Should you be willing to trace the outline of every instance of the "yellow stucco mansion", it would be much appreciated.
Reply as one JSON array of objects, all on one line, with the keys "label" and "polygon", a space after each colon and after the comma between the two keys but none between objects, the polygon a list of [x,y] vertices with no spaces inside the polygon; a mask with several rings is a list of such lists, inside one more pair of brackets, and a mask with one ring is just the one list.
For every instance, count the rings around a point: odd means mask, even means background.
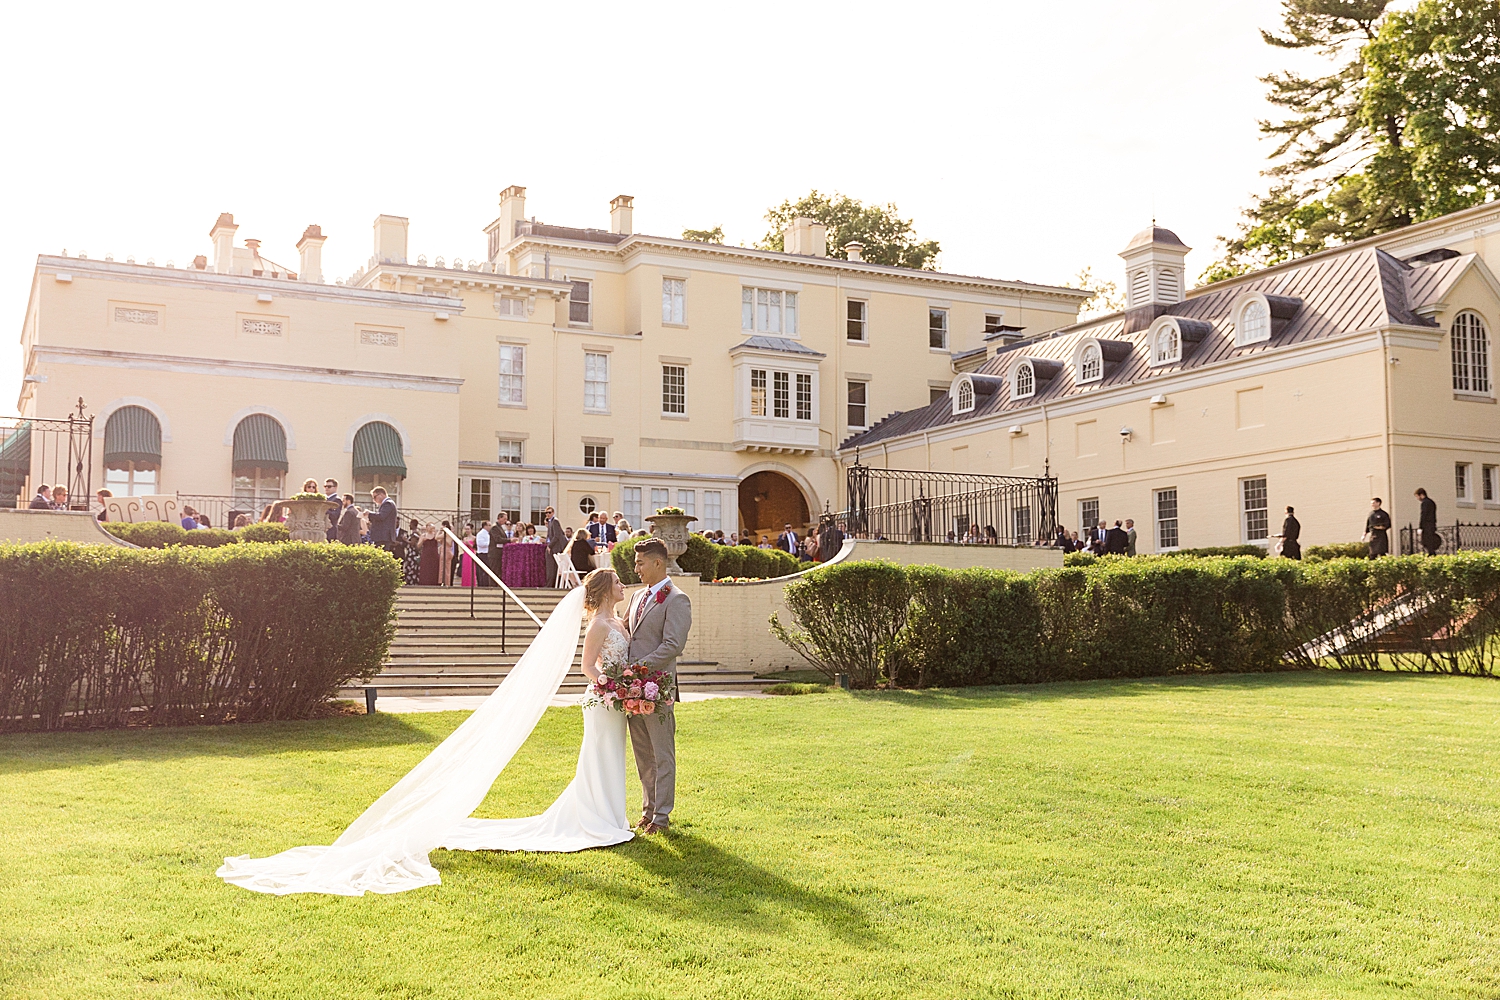
[{"label": "yellow stucco mansion", "polygon": [[785,254],[633,233],[631,198],[613,199],[608,230],[547,225],[526,216],[524,187],[502,191],[484,260],[452,261],[409,253],[406,218],[379,215],[369,264],[347,280],[329,283],[321,272],[322,231],[312,225],[300,236],[296,268],[275,264],[224,213],[210,231],[212,250],[185,267],[48,255],[38,257],[22,331],[26,370],[17,408],[24,418],[64,418],[81,396],[95,416],[92,483],[123,494],[222,497],[245,509],[294,491],[304,478],[336,478],[345,492],[385,485],[405,508],[535,520],[549,504],[575,526],[592,509],[622,510],[633,523],[667,503],[687,507],[705,528],[768,530],[806,521],[842,500],[838,444],[892,410],[914,410],[947,393],[956,371],[985,358],[988,343],[1019,328],[1034,335],[1072,324],[1087,293],[1061,287],[889,267],[828,257],[824,227],[800,218],[787,230]]},{"label": "yellow stucco mansion", "polygon": [[[1398,526],[1418,520],[1413,490],[1423,486],[1438,503],[1440,522],[1500,522],[1500,428],[1491,337],[1500,319],[1500,205],[1492,202],[1376,238],[1184,292],[1186,246],[1170,231],[1152,226],[1124,249],[1127,309],[1032,337],[998,336],[980,364],[957,375],[944,399],[890,416],[841,443],[841,461],[875,467],[1024,476],[1055,475],[1059,484],[1058,521],[1072,529],[1133,517],[1139,530],[1139,551],[1266,542],[1278,532],[1286,505],[1296,506],[1304,545],[1360,539],[1372,497],[1382,497]],[[1018,507],[1014,524],[996,525],[1003,538],[1035,522]]]}]

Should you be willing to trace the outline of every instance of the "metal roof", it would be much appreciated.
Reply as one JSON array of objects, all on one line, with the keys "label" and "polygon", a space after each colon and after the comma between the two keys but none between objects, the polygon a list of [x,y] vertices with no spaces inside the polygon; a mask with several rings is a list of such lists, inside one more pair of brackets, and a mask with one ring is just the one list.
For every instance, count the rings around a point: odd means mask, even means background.
[{"label": "metal roof", "polygon": [[827,357],[824,353],[813,350],[793,340],[781,337],[756,335],[736,345],[731,351],[746,348],[774,351],[791,354],[820,358]]}]

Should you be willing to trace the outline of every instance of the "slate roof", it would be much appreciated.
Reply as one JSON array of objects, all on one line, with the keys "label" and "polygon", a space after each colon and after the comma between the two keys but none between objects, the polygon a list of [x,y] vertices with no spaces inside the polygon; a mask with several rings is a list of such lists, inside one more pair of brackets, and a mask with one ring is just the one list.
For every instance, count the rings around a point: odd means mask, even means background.
[{"label": "slate roof", "polygon": [[1153,244],[1158,244],[1182,247],[1189,250],[1176,234],[1170,230],[1154,225],[1136,234],[1125,248],[1127,252],[1137,247]]},{"label": "slate roof", "polygon": [[824,353],[813,350],[798,342],[787,338],[773,336],[755,335],[736,345],[730,351],[746,348],[775,351],[791,354],[819,358],[827,357]]},{"label": "slate roof", "polygon": [[[1148,306],[1103,316],[1004,347],[975,371],[1005,379],[1005,390],[977,396],[974,411],[954,416],[946,396],[921,409],[895,412],[845,441],[840,449],[859,447],[917,432],[1087,394],[1107,388],[1139,383],[1241,357],[1250,357],[1289,346],[1392,325],[1436,327],[1435,321],[1417,314],[1418,308],[1439,302],[1475,259],[1473,253],[1413,266],[1375,247],[1362,247],[1312,260],[1273,267],[1249,279],[1217,283],[1195,291],[1184,301],[1166,306]],[[1268,341],[1242,347],[1235,346],[1232,307],[1246,291],[1258,291],[1273,299],[1272,335]],[[1152,322],[1162,314],[1183,318],[1181,325],[1203,333],[1201,341],[1184,343],[1181,363],[1150,367],[1147,337]],[[1106,349],[1103,380],[1082,386],[1074,383],[1074,353],[1085,337],[1129,345],[1123,356],[1112,360],[1123,348]],[[1014,401],[1010,398],[1010,368],[1021,357],[1041,359],[1061,367],[1055,377],[1039,381],[1034,396]],[[1291,302],[1276,302],[1276,298],[1301,300],[1294,313],[1283,319]]]}]

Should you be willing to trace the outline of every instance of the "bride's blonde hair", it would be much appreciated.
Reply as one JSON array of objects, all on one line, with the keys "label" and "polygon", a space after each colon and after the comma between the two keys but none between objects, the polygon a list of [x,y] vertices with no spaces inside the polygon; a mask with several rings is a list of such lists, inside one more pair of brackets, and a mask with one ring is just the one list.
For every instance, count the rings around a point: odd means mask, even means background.
[{"label": "bride's blonde hair", "polygon": [[591,615],[596,614],[609,600],[617,576],[613,569],[601,568],[592,571],[584,577],[582,583],[585,592],[584,607]]}]

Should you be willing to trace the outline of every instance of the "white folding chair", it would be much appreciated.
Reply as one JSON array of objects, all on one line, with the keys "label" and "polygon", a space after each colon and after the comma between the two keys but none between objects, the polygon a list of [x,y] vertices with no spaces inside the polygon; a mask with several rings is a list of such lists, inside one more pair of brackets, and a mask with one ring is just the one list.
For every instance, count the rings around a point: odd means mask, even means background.
[{"label": "white folding chair", "polygon": [[558,569],[556,587],[560,589],[570,589],[581,585],[581,579],[567,552],[554,554],[553,557],[556,562]]}]

